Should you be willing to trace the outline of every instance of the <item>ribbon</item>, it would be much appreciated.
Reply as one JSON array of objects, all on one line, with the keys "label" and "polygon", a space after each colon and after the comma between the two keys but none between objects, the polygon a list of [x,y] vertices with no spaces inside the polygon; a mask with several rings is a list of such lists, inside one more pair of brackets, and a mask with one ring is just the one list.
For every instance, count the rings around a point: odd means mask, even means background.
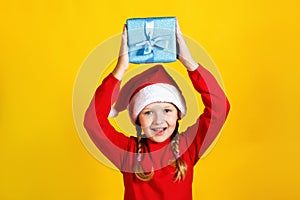
[{"label": "ribbon", "polygon": [[[154,24],[154,20],[150,19],[147,19],[146,21],[145,28],[145,32],[146,40],[143,41],[136,44],[134,45],[137,46],[144,46],[144,50],[143,54],[145,55],[150,54],[153,52],[153,47],[157,47],[163,49],[169,48],[168,47],[169,43],[168,39],[168,35],[162,36],[158,36],[153,38]],[[161,44],[162,40],[165,43]]]}]

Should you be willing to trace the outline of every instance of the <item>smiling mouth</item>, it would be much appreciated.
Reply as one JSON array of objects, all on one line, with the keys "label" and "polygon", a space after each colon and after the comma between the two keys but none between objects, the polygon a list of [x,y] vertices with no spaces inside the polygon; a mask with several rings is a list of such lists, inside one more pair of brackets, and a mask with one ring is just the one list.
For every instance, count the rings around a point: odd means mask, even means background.
[{"label": "smiling mouth", "polygon": [[167,128],[168,127],[164,127],[160,128],[152,128],[151,130],[155,132],[154,135],[162,135]]}]

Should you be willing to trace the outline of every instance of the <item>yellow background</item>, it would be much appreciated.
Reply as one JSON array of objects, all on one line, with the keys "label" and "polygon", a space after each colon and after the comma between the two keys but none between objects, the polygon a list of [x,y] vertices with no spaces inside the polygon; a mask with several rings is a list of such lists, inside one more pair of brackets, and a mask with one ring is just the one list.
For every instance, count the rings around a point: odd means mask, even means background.
[{"label": "yellow background", "polygon": [[0,146],[1,154],[0,177],[0,199],[123,199],[123,186],[121,174],[117,171],[104,166],[91,156],[80,141],[73,121],[72,108],[72,94],[74,82],[81,65],[89,53],[99,44],[113,35],[120,34],[125,20],[130,17],[165,16],[177,16],[183,33],[191,37],[203,46],[214,60],[221,74],[232,108],[217,145],[209,156],[201,160],[196,167],[193,189],[194,199],[209,200],[245,200],[260,199],[265,200],[300,199],[299,118],[300,109],[299,100],[300,81],[299,76],[299,6],[296,0],[278,1],[263,1],[259,0],[245,1],[190,1],[186,0],[118,1],[89,1],[53,0],[43,1],[11,1],[1,2],[0,11],[1,26],[0,37],[1,44],[0,101]]}]

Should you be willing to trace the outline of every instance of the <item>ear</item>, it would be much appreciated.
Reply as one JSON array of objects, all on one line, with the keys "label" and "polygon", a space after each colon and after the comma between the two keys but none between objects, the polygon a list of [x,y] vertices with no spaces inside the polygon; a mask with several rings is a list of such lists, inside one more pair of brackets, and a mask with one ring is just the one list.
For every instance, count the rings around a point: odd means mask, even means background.
[{"label": "ear", "polygon": [[178,108],[177,111],[178,111],[177,114],[178,119],[176,120],[181,120],[181,116],[180,118],[181,114],[181,112]]},{"label": "ear", "polygon": [[139,121],[139,114],[135,123],[137,126],[141,126],[140,122]]}]

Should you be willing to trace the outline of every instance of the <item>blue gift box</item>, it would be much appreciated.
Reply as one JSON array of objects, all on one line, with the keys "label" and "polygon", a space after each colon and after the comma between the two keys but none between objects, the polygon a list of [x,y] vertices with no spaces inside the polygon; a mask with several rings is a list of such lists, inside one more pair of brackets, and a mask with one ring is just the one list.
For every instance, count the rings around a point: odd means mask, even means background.
[{"label": "blue gift box", "polygon": [[132,63],[147,63],[172,62],[176,61],[177,52],[176,51],[176,37],[175,33],[176,23],[176,17],[156,17],[154,18],[135,18],[127,19],[126,23],[128,32],[129,62]]}]

